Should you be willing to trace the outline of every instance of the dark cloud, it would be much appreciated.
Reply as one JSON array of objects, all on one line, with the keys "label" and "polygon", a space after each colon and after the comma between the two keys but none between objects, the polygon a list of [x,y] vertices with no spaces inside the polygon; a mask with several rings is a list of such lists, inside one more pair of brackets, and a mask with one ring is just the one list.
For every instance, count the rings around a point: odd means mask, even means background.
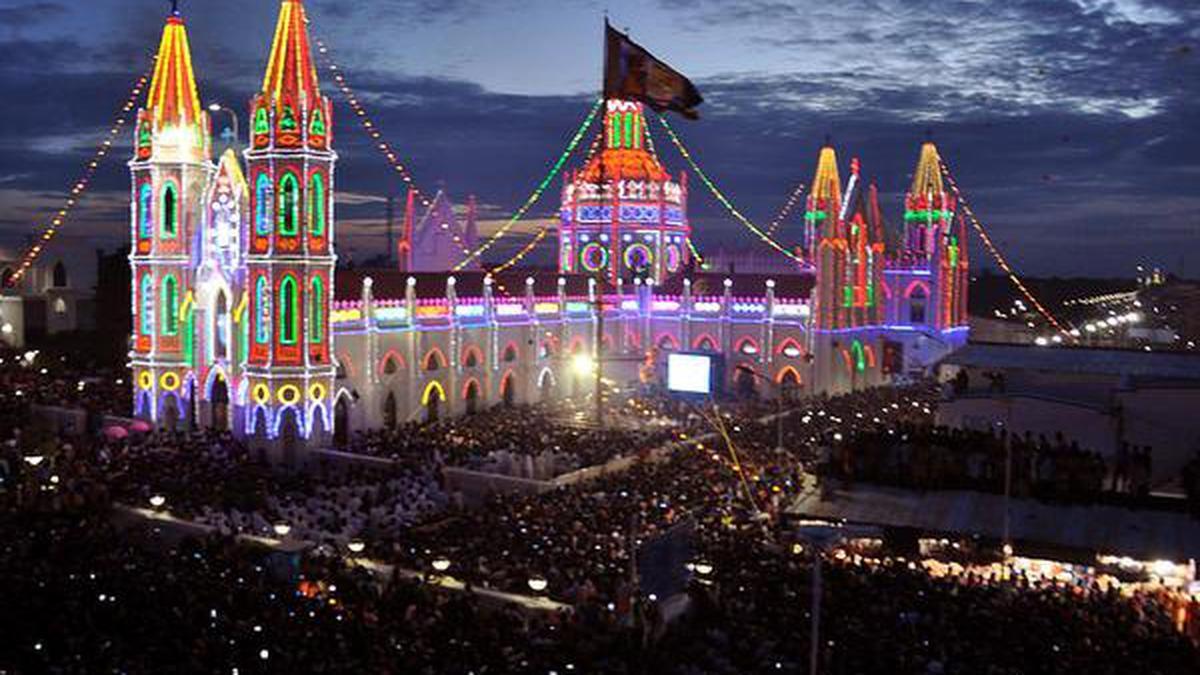
[{"label": "dark cloud", "polygon": [[[895,224],[921,141],[929,129],[993,234],[1023,271],[1103,274],[1124,272],[1143,259],[1174,266],[1182,253],[1194,274],[1200,272],[1200,197],[1193,188],[1200,176],[1199,56],[1188,50],[1200,41],[1200,9],[1195,2],[1116,0],[977,2],[965,0],[854,0],[822,5],[751,0],[659,0],[682,42],[663,46],[685,73],[706,54],[685,49],[688,40],[769,56],[694,75],[706,98],[701,122],[673,124],[706,171],[751,219],[768,221],[798,181],[810,181],[819,145],[830,135],[845,166],[854,155],[878,182],[890,220]],[[499,220],[523,201],[586,114],[589,94],[519,95],[488,90],[467,69],[457,76],[420,76],[430,70],[405,40],[416,32],[397,32],[391,45],[377,34],[385,30],[435,31],[450,46],[462,39],[459,27],[483,14],[516,23],[539,8],[468,0],[360,3],[309,0],[310,10],[338,39],[334,46],[356,91],[420,183],[430,190],[442,184],[459,203],[474,192],[490,222]],[[0,130],[0,239],[19,242],[71,181],[107,126],[161,28],[161,14],[137,15],[106,39],[48,28],[65,17],[53,11],[54,23],[27,17],[23,32],[0,42],[0,85],[10,96]],[[192,8],[189,18],[203,97],[243,110],[259,81],[275,10],[274,3],[251,3],[235,21]],[[338,203],[346,250],[365,258],[382,246],[383,196],[402,186],[365,137],[327,76],[325,90],[334,97],[340,186],[348,195]],[[73,235],[118,241],[125,235],[126,146],[97,175],[97,199],[80,210]],[[700,246],[757,246],[692,177],[690,207]],[[673,173],[687,168],[653,120],[658,151]],[[551,220],[558,195],[557,181],[531,216]],[[794,214],[784,226],[783,240],[796,239],[801,220]],[[524,75],[534,79],[563,65],[546,61]],[[494,50],[519,49],[496,34]]]}]

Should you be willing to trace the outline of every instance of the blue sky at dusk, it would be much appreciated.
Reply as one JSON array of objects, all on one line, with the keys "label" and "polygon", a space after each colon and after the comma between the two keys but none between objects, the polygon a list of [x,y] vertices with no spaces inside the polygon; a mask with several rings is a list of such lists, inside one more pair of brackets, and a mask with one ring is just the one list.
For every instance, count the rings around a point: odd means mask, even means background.
[{"label": "blue sky at dusk", "polygon": [[[582,119],[600,84],[602,14],[694,80],[706,98],[700,122],[674,124],[703,167],[749,217],[766,224],[797,182],[811,179],[818,149],[828,134],[838,149],[844,176],[853,155],[879,184],[890,224],[900,224],[900,202],[926,131],[932,133],[977,211],[1019,268],[1033,274],[1128,275],[1140,261],[1200,276],[1200,3],[1193,0],[848,0],[820,3],[767,0],[491,0],[307,0],[313,33],[327,39],[349,80],[422,185],[444,185],[457,200],[476,193],[489,220],[501,219],[524,200]],[[154,50],[169,3],[162,0],[0,0],[0,111],[0,245],[15,249],[58,204]],[[202,98],[243,109],[260,82],[279,4],[276,0],[183,0]],[[383,194],[400,189],[394,175],[366,141],[326,73],[324,90],[335,99],[341,254],[364,258],[383,250]],[[68,245],[116,246],[128,233],[128,133],[98,175],[95,189],[62,233]],[[690,208],[700,249],[758,246],[694,180]],[[674,173],[685,165],[657,128],[659,155]],[[558,191],[552,190],[533,212],[543,220],[554,212]],[[798,213],[783,227],[783,241],[795,241],[801,228]]]}]

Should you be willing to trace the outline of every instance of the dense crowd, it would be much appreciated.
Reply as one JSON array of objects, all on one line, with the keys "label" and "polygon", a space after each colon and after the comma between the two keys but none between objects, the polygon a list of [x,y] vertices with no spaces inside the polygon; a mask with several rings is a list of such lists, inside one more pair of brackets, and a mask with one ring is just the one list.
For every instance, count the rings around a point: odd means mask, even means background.
[{"label": "dense crowd", "polygon": [[[812,588],[812,550],[795,548],[781,513],[810,482],[808,469],[851,472],[831,478],[994,489],[996,447],[928,424],[937,388],[921,385],[805,400],[772,420],[773,404],[682,405],[653,397],[622,406],[629,423],[609,432],[553,424],[550,410],[504,411],[389,435],[360,435],[358,451],[399,460],[311,466],[303,473],[279,473],[227,435],[152,433],[124,439],[80,438],[65,444],[12,417],[1,431],[0,577],[5,579],[5,601],[0,604],[1,672],[249,672],[558,673],[696,673],[805,672],[808,646],[808,596]],[[827,556],[821,648],[823,672],[969,673],[1122,672],[1134,664],[1148,674],[1197,672],[1200,654],[1155,598],[1123,595],[1087,585],[976,577],[936,578],[886,555],[872,562]],[[539,494],[495,496],[478,510],[452,509],[439,481],[439,465],[482,466],[498,452],[536,456],[558,446],[591,463],[624,453],[642,458],[626,470]],[[692,558],[712,565],[690,585],[694,610],[668,627],[663,607],[639,591],[632,552],[683,522],[694,529]],[[1032,494],[1048,488],[1057,496],[1059,476],[1069,476],[1074,449],[1030,442],[1016,483]],[[178,538],[110,515],[114,502],[161,510],[214,528],[202,538]],[[449,575],[468,584],[465,592],[349,566],[339,555],[361,541],[364,556],[425,575]],[[536,591],[572,606],[570,611],[543,613],[498,604],[471,591],[483,587],[526,594]],[[229,534],[277,535],[283,522],[294,539],[323,544],[299,553],[271,552]],[[937,459],[943,446],[983,455],[963,468]],[[26,460],[33,451],[46,454],[36,465]]]},{"label": "dense crowd", "polygon": [[623,454],[634,454],[638,449],[660,445],[671,436],[675,425],[663,423],[661,415],[625,419],[630,423],[620,427],[595,428],[587,411],[576,409],[569,402],[557,405],[500,406],[471,415],[435,424],[407,423],[392,429],[357,431],[345,450],[356,453],[389,458],[434,457],[447,465],[502,474],[542,479],[552,478],[585,467],[600,465]]}]

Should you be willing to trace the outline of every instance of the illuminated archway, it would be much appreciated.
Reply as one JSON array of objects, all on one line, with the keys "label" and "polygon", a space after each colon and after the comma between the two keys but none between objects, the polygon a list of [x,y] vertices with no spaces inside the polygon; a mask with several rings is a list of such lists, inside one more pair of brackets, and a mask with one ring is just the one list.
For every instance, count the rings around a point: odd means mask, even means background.
[{"label": "illuminated archway", "polygon": [[714,352],[718,351],[717,348],[717,340],[710,334],[705,333],[696,337],[693,343],[693,349],[701,351]]},{"label": "illuminated archway", "polygon": [[423,369],[426,371],[436,371],[446,367],[447,363],[446,358],[439,348],[434,347],[427,352],[423,362]]}]

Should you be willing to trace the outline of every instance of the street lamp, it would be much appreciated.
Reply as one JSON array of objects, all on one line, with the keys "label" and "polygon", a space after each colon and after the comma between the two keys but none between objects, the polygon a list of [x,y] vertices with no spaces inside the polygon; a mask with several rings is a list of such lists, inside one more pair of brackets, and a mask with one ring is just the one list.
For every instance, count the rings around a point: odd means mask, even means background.
[{"label": "street lamp", "polygon": [[356,554],[362,553],[365,548],[365,544],[363,541],[355,539],[348,542],[347,548],[351,553]]},{"label": "street lamp", "polygon": [[149,498],[149,502],[152,507],[156,509],[161,509],[166,502],[166,498],[160,494],[155,494]]},{"label": "street lamp", "polygon": [[222,105],[216,101],[207,106],[209,111],[215,113],[223,111],[229,113],[232,120],[233,141],[232,145],[236,146],[240,137],[239,134],[239,119],[235,111]]},{"label": "street lamp", "polygon": [[291,527],[288,523],[284,522],[279,522],[274,525],[273,529],[276,534],[281,537],[285,537],[291,532]]},{"label": "street lamp", "polygon": [[548,586],[548,581],[544,578],[539,576],[535,576],[528,579],[527,583],[530,589],[537,593],[545,591]]}]

